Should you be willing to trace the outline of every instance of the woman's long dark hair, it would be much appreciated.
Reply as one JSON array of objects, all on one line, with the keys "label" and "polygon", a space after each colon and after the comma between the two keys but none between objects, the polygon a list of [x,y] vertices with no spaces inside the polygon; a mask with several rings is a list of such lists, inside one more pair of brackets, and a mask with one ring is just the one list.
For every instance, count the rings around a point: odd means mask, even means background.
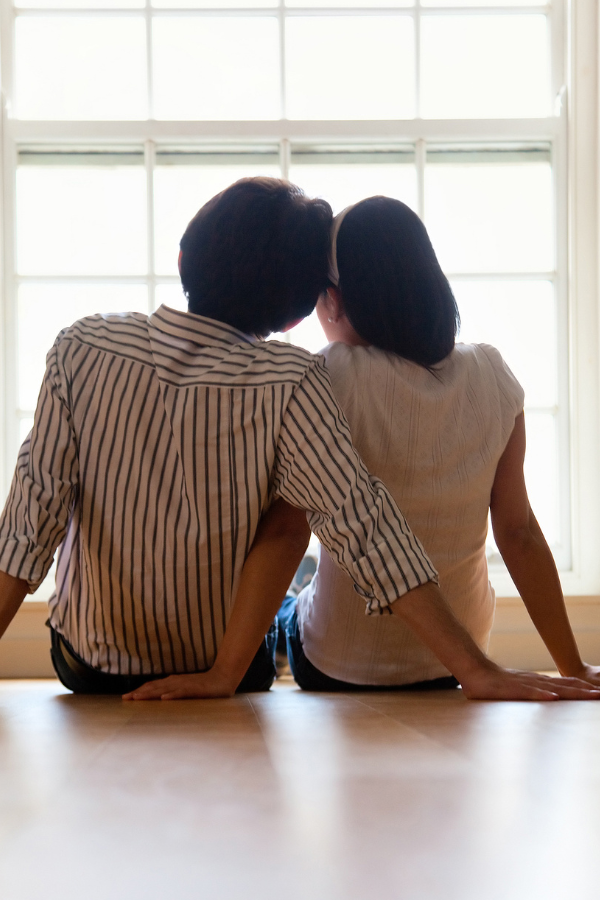
[{"label": "woman's long dark hair", "polygon": [[361,201],[347,213],[341,224],[337,237],[337,264],[344,311],[357,333],[371,344],[429,368],[444,359],[452,351],[460,322],[459,312],[450,286],[440,267],[423,223],[409,207],[399,201],[381,195]]}]

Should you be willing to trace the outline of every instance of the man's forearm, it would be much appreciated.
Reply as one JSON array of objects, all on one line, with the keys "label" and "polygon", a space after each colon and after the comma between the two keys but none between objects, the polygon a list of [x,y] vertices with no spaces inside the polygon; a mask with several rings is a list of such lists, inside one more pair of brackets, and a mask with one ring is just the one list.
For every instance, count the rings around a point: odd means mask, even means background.
[{"label": "man's forearm", "polygon": [[4,572],[0,571],[0,637],[4,634],[28,592],[28,585],[27,581],[16,578]]},{"label": "man's forearm", "polygon": [[234,690],[240,682],[277,612],[308,545],[310,534],[304,511],[291,507],[282,500],[277,500],[261,521],[253,544],[245,563],[231,616],[213,668],[224,673],[232,682]]},{"label": "man's forearm", "polygon": [[455,616],[436,584],[429,583],[409,592],[392,604],[392,611],[405,621],[459,681],[466,696],[470,699],[515,700],[600,699],[600,692],[591,685],[574,678],[552,678],[531,672],[507,670],[491,661],[481,650]]},{"label": "man's forearm", "polygon": [[309,542],[310,534],[304,512],[289,505],[282,500],[277,500],[263,517],[259,524],[251,550],[245,562],[231,616],[214,664],[208,672],[185,675],[176,675],[150,682],[124,696],[124,700],[138,700],[222,697],[232,696],[241,681],[276,614]]},{"label": "man's forearm", "polygon": [[412,629],[452,674],[462,683],[475,670],[493,665],[481,650],[454,614],[435,583],[430,582],[407,593],[392,605],[392,611]]}]

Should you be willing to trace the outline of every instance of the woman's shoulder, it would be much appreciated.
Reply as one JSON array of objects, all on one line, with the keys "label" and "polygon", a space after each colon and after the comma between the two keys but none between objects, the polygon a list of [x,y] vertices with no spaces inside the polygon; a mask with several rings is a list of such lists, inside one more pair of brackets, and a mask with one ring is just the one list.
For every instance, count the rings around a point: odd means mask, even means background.
[{"label": "woman's shoulder", "polygon": [[333,381],[338,377],[346,380],[360,377],[364,377],[366,370],[371,368],[374,362],[382,352],[372,346],[354,346],[339,342],[329,344],[318,353],[325,357],[328,368]]},{"label": "woman's shoulder", "polygon": [[335,364],[348,363],[359,360],[376,348],[361,346],[355,346],[340,342],[332,342],[323,347],[318,353],[326,358],[328,364],[333,363]]},{"label": "woman's shoulder", "polygon": [[351,345],[340,342],[335,342],[328,345],[318,352],[325,357],[330,370],[343,370],[349,373],[353,371],[375,370],[399,364],[412,365],[412,364],[393,353],[383,350],[372,345]]},{"label": "woman's shoulder", "polygon": [[447,390],[451,392],[467,382],[476,383],[483,389],[500,385],[501,392],[510,396],[518,404],[523,402],[523,391],[520,384],[496,347],[483,343],[457,343],[449,355],[430,370],[394,354],[372,346],[354,346],[336,342],[328,345],[319,352],[325,357],[334,386],[343,380],[347,388],[352,382],[376,381],[393,377],[413,389],[438,394]]},{"label": "woman's shoulder", "polygon": [[397,379],[397,372],[395,368],[399,361],[398,357],[372,346],[357,346],[336,342],[328,345],[320,352],[325,358],[334,394],[348,416],[352,415],[352,410],[361,410],[365,404],[369,405],[374,394],[380,394],[391,379]]},{"label": "woman's shoulder", "polygon": [[471,344],[457,343],[452,354],[460,365],[477,372],[478,380],[496,385],[499,389],[501,394],[516,408],[522,408],[524,401],[524,391],[518,380],[496,347],[485,343]]},{"label": "woman's shoulder", "polygon": [[503,371],[508,368],[499,350],[492,345],[484,343],[456,343],[453,351],[449,358],[454,358],[458,363],[463,365],[484,366],[495,371]]},{"label": "woman's shoulder", "polygon": [[503,361],[501,353],[495,346],[485,343],[463,343],[457,342],[455,346],[455,352],[465,358],[480,359],[488,359],[491,364],[495,366]]},{"label": "woman's shoulder", "polygon": [[437,396],[445,391],[455,391],[458,384],[464,384],[477,369],[485,382],[495,380],[494,371],[503,363],[500,354],[491,346],[479,344],[456,344],[452,352],[443,360],[429,369],[396,354],[373,346],[354,346],[336,342],[329,344],[319,352],[324,356],[333,382],[344,381],[346,385],[351,382],[370,383],[393,378],[398,386],[406,384],[407,389],[433,393]]}]

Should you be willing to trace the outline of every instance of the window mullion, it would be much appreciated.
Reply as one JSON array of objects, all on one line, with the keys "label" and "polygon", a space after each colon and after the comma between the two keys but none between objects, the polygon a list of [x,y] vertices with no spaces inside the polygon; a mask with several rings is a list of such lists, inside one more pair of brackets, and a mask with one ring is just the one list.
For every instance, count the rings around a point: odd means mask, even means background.
[{"label": "window mullion", "polygon": [[553,101],[560,103],[559,95],[567,83],[566,62],[566,46],[565,33],[566,29],[565,14],[566,13],[564,0],[556,0],[548,12],[549,33],[548,38],[550,46],[549,59],[551,68],[550,79]]},{"label": "window mullion", "polygon": [[155,271],[155,242],[154,219],[154,178],[155,156],[155,146],[153,141],[146,140],[144,150],[144,157],[146,176],[147,241],[148,303],[149,312],[153,312],[155,308],[155,290],[156,286]]},{"label": "window mullion", "polygon": [[145,16],[146,32],[146,58],[147,80],[147,100],[148,116],[151,121],[154,117],[154,93],[153,70],[152,17],[151,0],[146,0]]},{"label": "window mullion", "polygon": [[414,21],[415,60],[415,117],[420,120],[421,114],[421,0],[415,0]]},{"label": "window mullion", "polygon": [[17,295],[15,279],[16,189],[16,147],[7,135],[5,105],[2,101],[2,178],[1,193],[2,208],[3,290],[4,295],[3,312],[0,324],[4,363],[0,370],[0,388],[1,392],[0,409],[2,416],[2,445],[0,449],[0,496],[5,497],[7,490],[11,471],[14,466],[14,451],[18,445],[19,422],[15,412],[17,405],[17,382],[16,378],[17,362],[16,354],[17,342]]},{"label": "window mullion", "polygon": [[427,151],[426,142],[423,138],[419,138],[415,143],[415,156],[417,183],[417,190],[418,204],[417,213],[423,222],[425,222],[425,176],[426,154]]},{"label": "window mullion", "polygon": [[573,514],[569,473],[571,468],[570,419],[569,305],[569,238],[568,215],[568,166],[567,157],[568,123],[567,106],[568,98],[565,93],[562,99],[559,122],[560,126],[558,137],[553,143],[553,172],[555,207],[555,266],[556,270],[555,293],[557,329],[557,367],[559,411],[557,421],[559,472],[559,514],[561,542],[565,558],[559,561],[566,570],[572,568],[573,560],[572,534]]},{"label": "window mullion", "polygon": [[286,26],[285,21],[285,4],[284,0],[279,0],[277,9],[278,21],[279,56],[280,114],[282,119],[286,118],[287,107],[286,90],[286,56],[285,33]]},{"label": "window mullion", "polygon": [[281,177],[286,180],[289,180],[289,175],[291,160],[291,143],[287,138],[283,138],[280,143],[280,155]]}]

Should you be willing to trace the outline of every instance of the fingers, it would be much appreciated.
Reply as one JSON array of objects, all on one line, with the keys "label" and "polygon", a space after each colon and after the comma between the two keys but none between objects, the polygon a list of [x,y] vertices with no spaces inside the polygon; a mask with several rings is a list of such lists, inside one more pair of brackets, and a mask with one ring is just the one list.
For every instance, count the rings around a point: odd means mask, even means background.
[{"label": "fingers", "polygon": [[559,699],[597,700],[600,699],[600,691],[597,686],[592,685],[578,678],[571,677],[561,678],[554,678],[547,676],[534,676],[536,686],[543,690],[556,694]]},{"label": "fingers", "polygon": [[555,692],[539,688],[531,688],[531,695],[523,699],[525,699],[543,702],[559,700],[560,696]]},{"label": "fingers", "polygon": [[134,700],[158,700],[162,699],[162,695],[170,688],[171,677],[148,682],[136,689],[123,695],[122,699],[127,701]]},{"label": "fingers", "polygon": [[123,700],[162,700],[224,698],[233,696],[237,684],[217,674],[212,669],[205,673],[194,673],[168,676],[170,677],[148,682],[136,689],[123,695]]},{"label": "fingers", "polygon": [[463,684],[463,691],[469,700],[529,701],[543,702],[554,701],[561,699],[558,693],[516,679],[511,682],[503,682],[492,685],[484,684],[474,687],[470,686],[465,688]]},{"label": "fingers", "polygon": [[553,683],[558,683],[565,686],[591,689],[595,689],[586,680],[571,676],[563,677],[538,676]]},{"label": "fingers", "polygon": [[560,699],[583,700],[600,700],[600,690],[592,688],[580,688],[560,685],[553,689]]},{"label": "fingers", "polygon": [[498,669],[463,685],[464,694],[468,699],[489,700],[543,701],[566,700],[600,700],[600,692],[597,688],[577,678],[554,678],[530,672]]}]

